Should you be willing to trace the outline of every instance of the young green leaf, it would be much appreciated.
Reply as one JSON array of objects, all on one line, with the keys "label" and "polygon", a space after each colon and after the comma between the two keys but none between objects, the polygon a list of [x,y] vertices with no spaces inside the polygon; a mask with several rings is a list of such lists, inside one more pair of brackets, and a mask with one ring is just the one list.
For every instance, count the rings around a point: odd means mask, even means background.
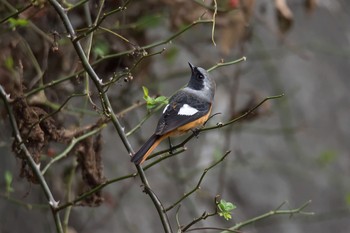
[{"label": "young green leaf", "polygon": [[149,97],[149,91],[147,87],[143,86],[142,85],[144,95],[144,99],[147,101]]},{"label": "young green leaf", "polygon": [[8,20],[10,28],[13,30],[15,30],[17,26],[18,27],[23,27],[25,26],[30,22],[26,19],[19,18],[17,19],[13,18],[9,18]]},{"label": "young green leaf", "polygon": [[155,98],[153,98],[149,96],[149,92],[148,88],[143,86],[143,92],[144,96],[143,97],[146,102],[147,108],[149,110],[150,110],[160,105],[166,104],[168,103],[168,99],[164,96],[159,96]]},{"label": "young green leaf", "polygon": [[225,200],[219,200],[221,201],[217,204],[218,212],[219,216],[221,216],[228,220],[232,218],[231,211],[235,209],[236,207],[235,205],[230,202],[226,202]]}]

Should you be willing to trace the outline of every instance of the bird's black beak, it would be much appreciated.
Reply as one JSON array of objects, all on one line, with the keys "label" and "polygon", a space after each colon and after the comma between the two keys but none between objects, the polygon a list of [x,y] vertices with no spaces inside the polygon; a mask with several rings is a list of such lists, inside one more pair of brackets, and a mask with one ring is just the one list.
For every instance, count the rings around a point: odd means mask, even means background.
[{"label": "bird's black beak", "polygon": [[189,61],[188,63],[191,69],[192,73],[194,73],[194,68],[195,68]]}]

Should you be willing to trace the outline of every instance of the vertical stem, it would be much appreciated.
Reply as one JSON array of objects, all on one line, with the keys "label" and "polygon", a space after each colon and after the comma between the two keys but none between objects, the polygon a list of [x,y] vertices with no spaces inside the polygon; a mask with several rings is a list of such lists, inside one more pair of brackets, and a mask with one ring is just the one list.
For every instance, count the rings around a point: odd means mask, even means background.
[{"label": "vertical stem", "polygon": [[58,202],[56,202],[40,170],[40,164],[36,164],[32,157],[30,152],[27,148],[20,134],[15,117],[9,105],[8,100],[8,95],[0,84],[0,96],[4,103],[6,109],[9,115],[9,119],[13,130],[14,131],[15,139],[17,142],[21,151],[22,151],[28,163],[34,174],[38,180],[49,203],[54,219],[56,227],[57,232],[63,233],[62,225],[61,222],[60,217],[56,209],[58,205]]}]

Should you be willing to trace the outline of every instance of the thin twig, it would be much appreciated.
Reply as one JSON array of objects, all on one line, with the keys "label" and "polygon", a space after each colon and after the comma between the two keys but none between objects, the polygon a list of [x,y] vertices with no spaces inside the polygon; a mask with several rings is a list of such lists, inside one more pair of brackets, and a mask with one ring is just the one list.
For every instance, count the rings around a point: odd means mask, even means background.
[{"label": "thin twig", "polygon": [[[260,221],[269,217],[276,215],[288,215],[293,216],[291,215],[297,214],[312,215],[315,213],[311,212],[303,212],[303,208],[304,210],[311,202],[311,200],[309,200],[298,208],[289,210],[272,210],[264,214],[258,216],[239,223],[238,223],[234,226],[228,229],[231,230],[238,230],[247,225],[251,224],[255,222]],[[221,233],[226,233],[229,231],[225,231]]]},{"label": "thin twig", "polygon": [[137,46],[128,40],[128,39],[121,35],[107,28],[101,26],[97,27],[102,30],[112,34],[124,41],[134,46]]},{"label": "thin twig", "polygon": [[189,228],[193,225],[200,221],[205,219],[209,217],[217,215],[217,212],[211,213],[204,212],[201,216],[197,218],[192,221],[187,225],[181,228],[181,232],[185,232],[188,231]]},{"label": "thin twig", "polygon": [[246,61],[246,57],[244,56],[241,58],[233,61],[225,62],[220,62],[215,65],[207,70],[209,72],[210,72],[217,68],[224,66],[228,66],[244,61]]},{"label": "thin twig", "polygon": [[26,208],[28,210],[33,210],[34,208],[39,209],[47,209],[50,207],[46,204],[37,204],[35,203],[33,204],[25,202],[21,199],[17,199],[13,197],[8,194],[0,193],[0,197],[5,199],[10,202],[17,205],[18,206],[22,206]]},{"label": "thin twig", "polygon": [[227,151],[219,160],[214,163],[204,170],[197,184],[192,190],[188,192],[184,195],[177,201],[170,206],[165,209],[167,211],[171,210],[173,208],[181,202],[188,197],[193,193],[199,189],[200,189],[200,186],[204,178],[204,177],[208,171],[223,161],[226,157],[231,151]]},{"label": "thin twig", "polygon": [[97,29],[107,17],[111,15],[126,9],[126,6],[129,4],[130,0],[129,0],[125,2],[124,5],[117,8],[109,12],[103,14],[102,17],[98,17],[97,19],[98,19],[88,30],[75,38],[74,38],[73,42],[75,42],[80,40],[83,38],[84,38],[91,33],[97,30]]},{"label": "thin twig", "polygon": [[217,128],[225,127],[226,126],[234,123],[244,118],[248,115],[255,111],[258,108],[267,101],[272,99],[276,99],[280,98],[284,96],[284,94],[281,94],[279,95],[267,97],[264,99],[259,103],[251,109],[245,113],[240,116],[229,121],[225,123],[220,123],[215,126],[203,128],[199,130],[201,131],[206,131],[211,130]]},{"label": "thin twig", "polygon": [[3,19],[0,20],[0,24],[1,24],[7,21],[8,19],[17,17],[20,14],[30,8],[33,4],[34,3],[29,3],[29,4],[25,6],[20,9],[18,9],[18,10],[10,5],[8,5],[11,10],[15,12],[9,15]]},{"label": "thin twig", "polygon": [[[198,134],[203,131],[209,131],[215,129],[224,127],[234,123],[246,117],[253,112],[258,108],[264,103],[269,100],[273,99],[277,99],[283,97],[284,95],[285,94],[280,94],[282,95],[279,95],[267,97],[264,99],[251,109],[245,113],[240,116],[225,123],[218,123],[216,126],[206,127],[198,129],[197,134]],[[190,141],[196,135],[192,134],[185,139],[185,140],[169,149],[167,149],[151,154],[147,159],[147,160],[155,157],[161,154],[168,153],[172,150],[173,150],[184,147],[188,141]]]},{"label": "thin twig", "polygon": [[73,138],[71,141],[71,143],[65,148],[63,152],[53,158],[45,167],[42,171],[42,175],[44,175],[51,165],[65,157],[74,147],[77,143],[97,133],[103,129],[106,125],[105,125],[100,126],[100,127],[86,133],[77,138]]},{"label": "thin twig", "polygon": [[240,231],[236,230],[232,230],[224,228],[216,227],[196,227],[198,228],[193,228],[185,231],[187,232],[196,231],[200,231],[202,232],[204,230],[208,230],[223,231],[227,231],[233,233],[231,232],[236,233],[240,233]]},{"label": "thin twig", "polygon": [[82,194],[78,197],[71,201],[67,202],[64,204],[60,205],[57,207],[57,211],[60,211],[67,208],[68,207],[74,205],[100,190],[109,185],[126,179],[133,178],[137,176],[137,173],[133,173],[131,174],[130,174],[115,178],[107,181],[101,184]]}]

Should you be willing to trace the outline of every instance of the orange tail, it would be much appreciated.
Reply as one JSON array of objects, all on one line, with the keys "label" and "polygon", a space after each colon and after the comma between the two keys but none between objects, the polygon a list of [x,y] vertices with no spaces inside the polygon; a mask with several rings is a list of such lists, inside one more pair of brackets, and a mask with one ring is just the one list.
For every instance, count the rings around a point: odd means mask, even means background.
[{"label": "orange tail", "polygon": [[134,155],[131,159],[131,162],[133,162],[138,165],[138,164],[142,164],[152,152],[166,136],[166,135],[161,136],[154,134],[146,141],[146,142]]}]

